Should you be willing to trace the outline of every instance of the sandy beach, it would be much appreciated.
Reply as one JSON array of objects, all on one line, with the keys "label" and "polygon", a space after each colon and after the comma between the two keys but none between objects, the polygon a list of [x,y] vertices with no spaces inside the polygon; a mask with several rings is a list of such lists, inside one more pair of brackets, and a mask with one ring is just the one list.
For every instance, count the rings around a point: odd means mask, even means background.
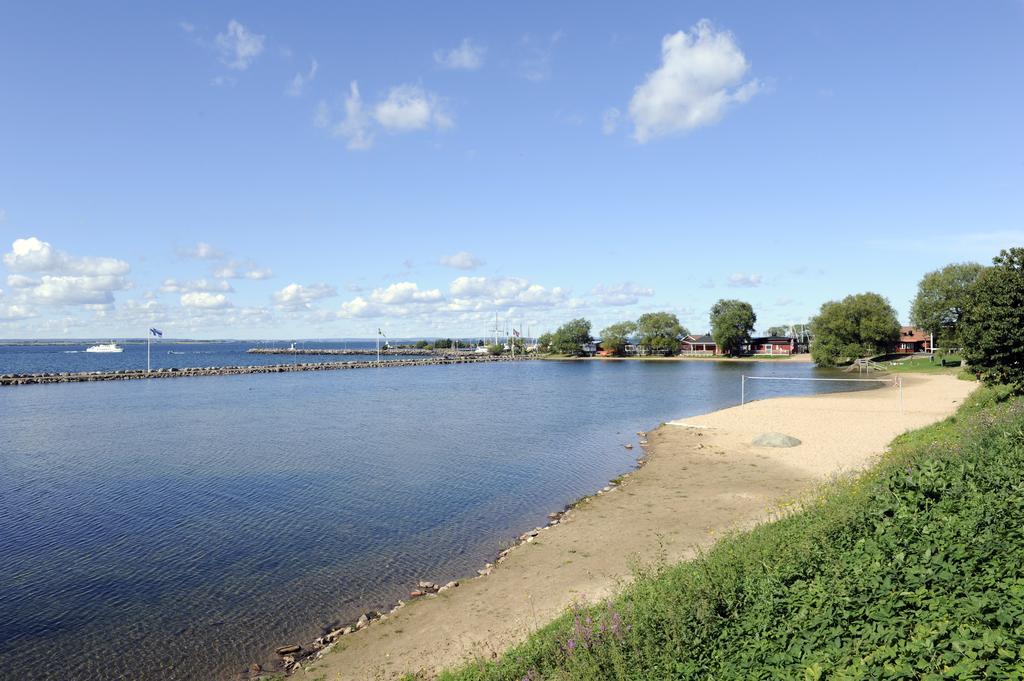
[{"label": "sandy beach", "polygon": [[[893,385],[869,391],[759,401],[664,425],[649,434],[645,464],[615,487],[590,498],[516,548],[486,576],[465,580],[455,589],[417,599],[366,628],[343,636],[318,659],[306,659],[294,675],[298,678],[337,680],[393,679],[410,672],[422,672],[427,678],[438,670],[476,657],[494,657],[555,617],[576,600],[593,601],[608,596],[630,578],[632,565],[664,559],[672,562],[689,558],[724,532],[750,526],[768,518],[783,504],[831,477],[869,467],[897,434],[940,420],[953,412],[977,385],[946,375],[903,375],[903,406]],[[800,439],[803,443],[793,448],[754,447],[750,441],[765,432],[780,432]]]}]

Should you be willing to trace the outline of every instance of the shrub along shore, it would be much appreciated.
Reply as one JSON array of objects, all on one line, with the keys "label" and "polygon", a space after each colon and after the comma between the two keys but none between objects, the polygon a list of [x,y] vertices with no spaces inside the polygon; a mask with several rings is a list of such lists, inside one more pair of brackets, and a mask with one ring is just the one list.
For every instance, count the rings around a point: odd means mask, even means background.
[{"label": "shrub along shore", "polygon": [[952,418],[898,437],[880,463],[858,478],[830,483],[789,516],[722,540],[698,560],[645,570],[618,596],[600,605],[577,606],[495,661],[486,659],[440,676],[444,681],[570,679],[1017,678],[1024,669],[1024,450],[1024,399],[1010,396],[1009,388],[994,387],[976,391]]}]

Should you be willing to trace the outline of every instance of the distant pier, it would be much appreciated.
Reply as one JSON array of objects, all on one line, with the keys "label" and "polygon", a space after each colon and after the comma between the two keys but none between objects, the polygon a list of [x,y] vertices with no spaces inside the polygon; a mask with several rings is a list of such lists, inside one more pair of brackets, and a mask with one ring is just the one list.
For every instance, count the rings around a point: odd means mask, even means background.
[{"label": "distant pier", "polygon": [[417,359],[401,359],[374,361],[345,361],[245,366],[164,368],[149,371],[137,370],[100,371],[69,373],[9,374],[0,375],[0,386],[29,385],[61,383],[147,379],[210,376],[285,373],[354,369],[423,366],[517,361],[528,361],[530,356],[513,358],[509,356],[458,356],[449,355]]},{"label": "distant pier", "polygon": [[[252,354],[275,355],[320,355],[343,356],[375,356],[378,352],[374,349],[304,348],[259,347],[247,349],[247,353]],[[422,356],[442,356],[449,357],[455,354],[468,354],[474,352],[470,350],[438,350],[419,348],[393,348],[385,349],[381,348],[380,355]]]}]

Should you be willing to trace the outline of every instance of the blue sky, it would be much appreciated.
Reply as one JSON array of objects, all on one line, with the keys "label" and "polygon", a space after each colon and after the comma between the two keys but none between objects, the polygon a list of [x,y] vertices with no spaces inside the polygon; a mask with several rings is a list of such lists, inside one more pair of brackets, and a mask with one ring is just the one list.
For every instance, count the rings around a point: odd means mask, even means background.
[{"label": "blue sky", "polygon": [[806,320],[824,301],[871,289],[887,296],[904,319],[921,274],[952,261],[987,261],[1002,248],[1024,243],[1024,2],[1005,2],[732,3],[306,3],[299,9],[277,3],[7,3],[0,22],[0,337],[140,336],[153,324],[175,337],[369,337],[381,326],[392,336],[486,334],[496,312],[539,331],[580,315],[602,326],[652,310],[672,309],[692,331],[706,330],[708,308],[721,297],[751,301],[762,326]]}]

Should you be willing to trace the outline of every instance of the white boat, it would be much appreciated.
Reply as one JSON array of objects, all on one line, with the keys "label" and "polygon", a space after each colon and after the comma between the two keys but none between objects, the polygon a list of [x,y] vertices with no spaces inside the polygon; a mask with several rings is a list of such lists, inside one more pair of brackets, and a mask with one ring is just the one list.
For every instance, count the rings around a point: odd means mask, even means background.
[{"label": "white boat", "polygon": [[87,348],[84,352],[97,353],[120,353],[124,350],[113,341],[107,344],[98,344]]}]

